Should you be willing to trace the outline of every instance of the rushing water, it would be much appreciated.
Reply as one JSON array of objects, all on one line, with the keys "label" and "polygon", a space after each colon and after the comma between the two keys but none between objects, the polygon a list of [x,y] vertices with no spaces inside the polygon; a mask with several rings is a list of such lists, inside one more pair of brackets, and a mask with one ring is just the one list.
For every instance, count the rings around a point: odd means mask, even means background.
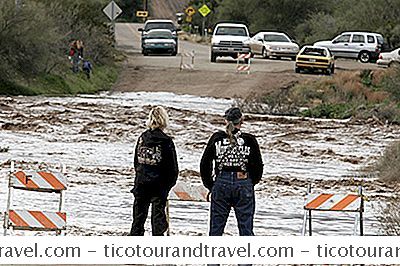
[{"label": "rushing water", "polygon": [[[75,97],[32,97],[0,98],[0,147],[8,147],[9,151],[0,153],[1,170],[0,183],[0,212],[6,208],[7,186],[7,174],[9,170],[9,160],[16,160],[25,167],[34,167],[39,162],[48,162],[54,168],[61,162],[67,165],[69,185],[66,194],[65,210],[68,214],[68,233],[76,235],[120,235],[129,231],[131,220],[132,195],[129,191],[133,183],[134,172],[132,168],[133,149],[138,136],[144,129],[147,114],[151,106],[162,105],[167,107],[171,118],[171,125],[168,131],[176,143],[182,182],[198,182],[198,163],[206,143],[213,131],[222,127],[222,113],[233,104],[233,100],[198,97],[165,93],[117,93]],[[275,117],[249,116],[243,130],[256,134],[262,151],[265,164],[263,182],[256,187],[257,205],[255,221],[255,234],[260,235],[299,235],[302,225],[305,184],[312,181],[317,190],[347,192],[350,186],[319,185],[322,180],[347,180],[375,161],[388,143],[399,137],[400,131],[398,127],[388,127],[376,125],[358,125],[345,121],[323,120]],[[171,201],[171,234],[207,234],[209,203],[179,202]],[[353,216],[346,214],[317,214],[315,216],[314,229],[317,234],[353,234]],[[46,209],[54,209],[57,205],[57,196],[53,194],[37,195],[37,193],[14,191],[14,205],[37,209],[44,201]],[[381,228],[374,217],[380,210],[376,201],[366,202],[366,234],[381,234]],[[226,230],[227,234],[237,234],[235,219],[232,211]]]}]

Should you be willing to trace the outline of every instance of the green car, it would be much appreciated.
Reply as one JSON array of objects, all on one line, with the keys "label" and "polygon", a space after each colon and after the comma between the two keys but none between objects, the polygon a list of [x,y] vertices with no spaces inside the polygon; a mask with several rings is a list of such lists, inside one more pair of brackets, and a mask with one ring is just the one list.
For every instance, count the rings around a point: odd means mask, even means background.
[{"label": "green car", "polygon": [[151,53],[152,54],[158,53],[161,54],[169,54],[173,56],[177,55],[177,45],[174,36],[170,30],[166,29],[155,29],[149,31],[145,36],[143,40],[142,52],[144,56],[146,56]]}]

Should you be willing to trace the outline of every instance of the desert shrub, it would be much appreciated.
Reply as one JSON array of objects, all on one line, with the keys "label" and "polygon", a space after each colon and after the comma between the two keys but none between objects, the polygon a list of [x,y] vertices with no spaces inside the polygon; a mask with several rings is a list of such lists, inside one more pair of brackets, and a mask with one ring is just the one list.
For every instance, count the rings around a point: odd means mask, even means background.
[{"label": "desert shrub", "polygon": [[49,72],[57,61],[58,63],[61,57],[55,50],[57,50],[57,44],[62,37],[57,31],[55,19],[47,12],[43,4],[34,2],[30,2],[16,12],[15,7],[14,0],[4,0],[0,2],[0,69],[2,73],[2,79],[15,78],[16,72],[25,77],[30,77],[42,72]]},{"label": "desert shrub", "polygon": [[400,141],[397,141],[387,146],[382,156],[376,164],[376,170],[380,179],[386,182],[392,182],[399,183],[400,181]]},{"label": "desert shrub", "polygon": [[396,67],[389,69],[388,73],[383,78],[381,85],[383,89],[384,90],[388,92],[391,96],[392,99],[396,101],[400,101],[400,88],[399,90],[400,84],[400,68]]},{"label": "desert shrub", "polygon": [[100,11],[108,1],[104,0],[88,0],[84,1],[76,0],[55,1],[51,0],[36,0],[24,1],[17,9],[14,0],[1,0],[0,8],[0,94],[9,95],[17,95],[21,94],[28,95],[45,93],[49,94],[58,93],[69,93],[74,91],[63,80],[70,73],[69,69],[70,65],[68,59],[69,44],[74,40],[83,40],[85,45],[84,57],[92,61],[97,69],[102,66],[114,67],[114,61],[115,51],[112,45],[112,40],[106,18]]},{"label": "desert shrub", "polygon": [[386,235],[393,236],[399,236],[400,234],[400,213],[398,210],[399,199],[392,199],[382,211],[380,215],[377,217],[383,226]]},{"label": "desert shrub", "polygon": [[301,113],[303,116],[319,118],[338,119],[345,119],[351,117],[352,113],[352,108],[346,104],[326,104],[324,103],[312,108],[306,110]]}]

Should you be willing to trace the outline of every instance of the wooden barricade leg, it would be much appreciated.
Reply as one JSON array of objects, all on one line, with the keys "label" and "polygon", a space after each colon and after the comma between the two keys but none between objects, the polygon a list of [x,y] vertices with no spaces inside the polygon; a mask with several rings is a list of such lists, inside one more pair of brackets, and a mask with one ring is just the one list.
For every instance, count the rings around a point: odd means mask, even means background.
[{"label": "wooden barricade leg", "polygon": [[[309,236],[312,236],[312,211],[310,210],[308,210],[308,214],[309,228]],[[311,194],[311,184],[308,184],[307,189],[307,194]]]},{"label": "wooden barricade leg", "polygon": [[362,186],[359,186],[359,190],[358,192],[361,198],[361,203],[359,215],[360,232],[360,236],[363,236],[364,235],[363,224],[363,218],[364,202],[363,195]]},{"label": "wooden barricade leg", "polygon": [[13,191],[12,190],[11,186],[10,185],[8,191],[7,206],[6,211],[4,215],[4,237],[5,235],[6,237],[9,224],[9,214],[11,203],[11,195]]},{"label": "wooden barricade leg", "polygon": [[167,200],[166,207],[166,216],[168,225],[167,232],[167,236],[170,236],[170,211],[169,200]]},{"label": "wooden barricade leg", "polygon": [[359,220],[359,214],[357,213],[355,213],[354,220],[354,228],[353,235],[357,235]]},{"label": "wooden barricade leg", "polygon": [[240,73],[239,69],[240,61],[239,63],[240,59],[239,57],[240,55],[238,52],[237,57],[237,61],[236,72],[239,73]]},{"label": "wooden barricade leg", "polygon": [[180,69],[181,72],[183,69],[183,61],[184,53],[181,53]]},{"label": "wooden barricade leg", "polygon": [[307,210],[304,210],[303,222],[302,227],[302,233],[301,231],[302,236],[305,236],[307,227],[307,212],[308,214]]},{"label": "wooden barricade leg", "polygon": [[11,173],[15,172],[14,171],[15,165],[14,161],[11,161],[11,165],[10,169],[8,187],[9,185],[8,191],[7,204],[6,211],[4,217],[4,237],[5,235],[6,237],[9,224],[9,213],[11,205],[11,198],[13,190],[12,191],[11,182]]}]

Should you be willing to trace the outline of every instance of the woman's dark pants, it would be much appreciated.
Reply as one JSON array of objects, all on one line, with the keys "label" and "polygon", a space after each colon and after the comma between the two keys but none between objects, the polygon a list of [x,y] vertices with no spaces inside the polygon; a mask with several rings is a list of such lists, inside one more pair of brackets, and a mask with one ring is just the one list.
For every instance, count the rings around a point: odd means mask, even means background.
[{"label": "woman's dark pants", "polygon": [[148,211],[151,203],[152,207],[151,219],[152,231],[152,236],[162,236],[168,228],[168,224],[165,211],[166,207],[167,199],[165,196],[153,196],[146,194],[139,194],[135,196],[133,207],[133,221],[131,231],[129,235],[136,236],[143,236],[145,231],[144,226],[146,220],[148,215]]}]

